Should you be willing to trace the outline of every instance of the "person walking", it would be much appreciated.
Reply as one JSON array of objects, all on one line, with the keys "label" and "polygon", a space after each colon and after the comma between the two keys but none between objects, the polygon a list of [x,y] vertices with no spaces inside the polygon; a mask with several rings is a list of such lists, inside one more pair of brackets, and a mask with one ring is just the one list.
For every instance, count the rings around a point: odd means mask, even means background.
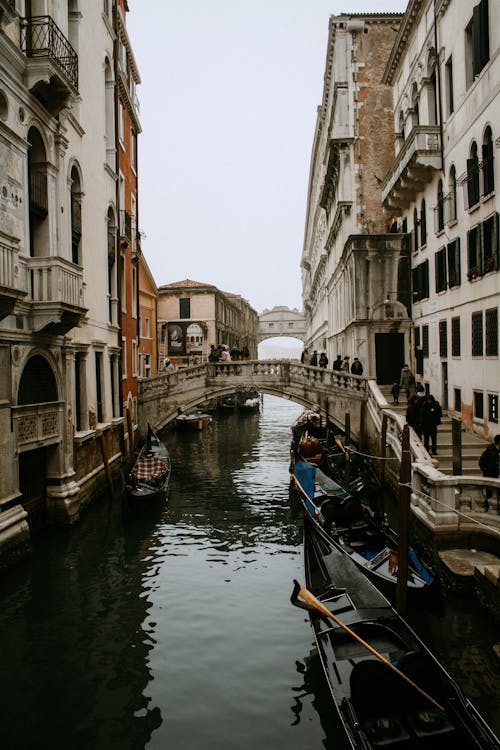
[{"label": "person walking", "polygon": [[420,440],[422,437],[422,400],[416,395],[412,395],[409,400],[406,412],[406,421],[409,426],[413,428]]},{"label": "person walking", "polygon": [[411,395],[413,395],[415,391],[415,378],[408,365],[405,363],[401,371],[400,380],[400,387],[405,391],[408,403]]},{"label": "person walking", "polygon": [[314,350],[312,355],[310,359],[310,362],[311,366],[317,366],[318,364],[318,355],[317,350]]},{"label": "person walking", "polygon": [[342,358],[340,354],[338,354],[333,364],[333,370],[340,370],[342,365]]},{"label": "person walking", "polygon": [[359,357],[354,357],[353,364],[352,362],[351,369],[351,373],[359,376],[362,375],[363,371],[363,367],[361,363],[358,358]]},{"label": "person walking", "polygon": [[394,381],[394,382],[391,389],[391,394],[393,397],[393,404],[398,406],[399,402],[399,398],[400,386],[399,381]]},{"label": "person walking", "polygon": [[319,366],[323,368],[326,368],[328,364],[328,360],[327,356],[325,352],[322,352],[320,355],[319,362]]},{"label": "person walking", "polygon": [[429,443],[433,455],[437,455],[437,427],[441,422],[442,412],[440,404],[436,400],[433,395],[428,394],[425,399],[422,405],[422,429],[425,449],[429,452]]},{"label": "person walking", "polygon": [[[500,474],[500,434],[497,434],[494,438],[493,442],[483,451],[479,459],[479,465],[482,471],[483,477],[499,478]],[[487,486],[486,491],[486,498],[484,504],[484,510],[487,512],[490,506],[489,501],[493,494],[493,489]]]},{"label": "person walking", "polygon": [[307,348],[304,348],[304,349],[301,355],[301,363],[306,364],[304,365],[309,365],[310,361],[310,356]]}]

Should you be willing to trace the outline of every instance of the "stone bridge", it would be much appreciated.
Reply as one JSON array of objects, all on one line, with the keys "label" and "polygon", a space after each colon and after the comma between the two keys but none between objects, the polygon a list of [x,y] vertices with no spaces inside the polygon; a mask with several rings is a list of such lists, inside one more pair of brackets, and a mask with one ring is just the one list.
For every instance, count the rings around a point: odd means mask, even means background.
[{"label": "stone bridge", "polygon": [[[293,400],[306,408],[314,408],[343,430],[349,417],[351,438],[356,450],[370,454],[384,466],[385,476],[394,489],[398,487],[402,436],[405,421],[402,416],[393,411],[373,379],[305,365],[293,360],[261,360],[252,362],[205,363],[140,381],[138,409],[139,439],[145,438],[148,422],[157,429],[162,429],[174,420],[178,414],[195,409],[208,400],[241,391],[253,390]],[[476,476],[453,476],[442,474],[435,466],[415,434],[411,431],[412,479],[412,510],[432,533],[439,529],[447,534],[476,530],[473,516],[481,512],[484,500],[484,488],[500,482]]]}]

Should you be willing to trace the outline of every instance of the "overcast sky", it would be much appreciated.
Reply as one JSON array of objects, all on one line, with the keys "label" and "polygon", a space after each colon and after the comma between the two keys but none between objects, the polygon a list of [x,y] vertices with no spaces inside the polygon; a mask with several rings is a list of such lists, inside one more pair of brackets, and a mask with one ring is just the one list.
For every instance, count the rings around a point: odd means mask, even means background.
[{"label": "overcast sky", "polygon": [[356,12],[405,11],[407,0],[350,0],[341,4],[320,0],[130,0],[127,27],[142,80],[138,90],[142,131],[139,140],[139,225],[145,235],[142,246],[158,286],[188,278],[213,284],[222,290],[242,295],[259,313],[278,304],[302,309],[300,268],[310,160],[317,108],[321,101],[329,16],[343,11]]}]

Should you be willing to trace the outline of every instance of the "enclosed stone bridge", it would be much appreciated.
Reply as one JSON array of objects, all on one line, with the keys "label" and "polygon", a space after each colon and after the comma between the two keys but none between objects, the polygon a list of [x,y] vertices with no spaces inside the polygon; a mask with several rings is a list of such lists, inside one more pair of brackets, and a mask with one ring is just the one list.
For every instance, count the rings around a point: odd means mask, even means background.
[{"label": "enclosed stone bridge", "polygon": [[[398,488],[402,449],[402,436],[405,423],[403,416],[393,411],[373,379],[305,365],[293,360],[260,360],[248,362],[206,363],[141,381],[138,402],[139,439],[145,439],[148,423],[159,430],[167,426],[181,413],[197,409],[206,402],[229,394],[253,390],[293,400],[306,408],[314,408],[344,431],[348,420],[354,450],[370,454],[383,468],[386,478],[394,488]],[[476,476],[446,475],[440,472],[415,434],[410,430],[410,448],[412,463],[412,510],[431,534],[439,530],[446,534],[478,531],[473,516],[482,512],[485,486],[500,485],[500,481]],[[500,540],[500,532],[493,530]]]}]

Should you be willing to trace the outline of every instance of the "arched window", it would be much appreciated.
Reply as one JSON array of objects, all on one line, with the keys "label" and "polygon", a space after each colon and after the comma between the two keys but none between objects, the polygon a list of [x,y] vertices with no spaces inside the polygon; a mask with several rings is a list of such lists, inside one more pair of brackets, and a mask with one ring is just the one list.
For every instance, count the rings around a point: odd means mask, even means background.
[{"label": "arched window", "polygon": [[470,208],[478,203],[480,195],[479,186],[479,171],[478,150],[476,142],[473,140],[470,151],[470,157],[467,161],[467,178],[466,182],[467,186],[467,196],[468,208]]},{"label": "arched window", "polygon": [[483,195],[490,195],[494,190],[494,171],[493,140],[491,128],[488,126],[485,131],[482,148],[483,176]]},{"label": "arched window", "polygon": [[18,392],[18,405],[23,405],[44,403],[58,401],[58,395],[57,386],[53,371],[47,360],[42,355],[35,355],[29,359],[23,371],[20,381]]},{"label": "arched window", "polygon": [[425,245],[427,240],[426,235],[426,203],[424,198],[421,203],[420,222],[420,244]]},{"label": "arched window", "polygon": [[80,249],[81,245],[82,228],[81,213],[81,183],[79,171],[76,166],[72,166],[70,181],[70,210],[71,232],[71,256],[73,263],[82,265],[82,261]]},{"label": "arched window", "polygon": [[444,229],[444,204],[443,183],[441,178],[438,183],[437,194],[437,204],[436,208],[437,216],[436,227],[436,231],[439,232]]},{"label": "arched window", "polygon": [[399,135],[403,142],[405,139],[405,122],[404,115],[402,111],[400,111],[398,121]]},{"label": "arched window", "polygon": [[29,149],[28,154],[28,173],[29,207],[30,251],[32,257],[43,257],[49,255],[49,230],[48,209],[47,162],[45,146],[39,131],[34,127],[30,127],[28,134]]},{"label": "arched window", "polygon": [[448,187],[447,216],[445,217],[447,222],[455,221],[457,217],[457,204],[456,177],[456,173],[455,166],[452,164],[449,175]]}]

